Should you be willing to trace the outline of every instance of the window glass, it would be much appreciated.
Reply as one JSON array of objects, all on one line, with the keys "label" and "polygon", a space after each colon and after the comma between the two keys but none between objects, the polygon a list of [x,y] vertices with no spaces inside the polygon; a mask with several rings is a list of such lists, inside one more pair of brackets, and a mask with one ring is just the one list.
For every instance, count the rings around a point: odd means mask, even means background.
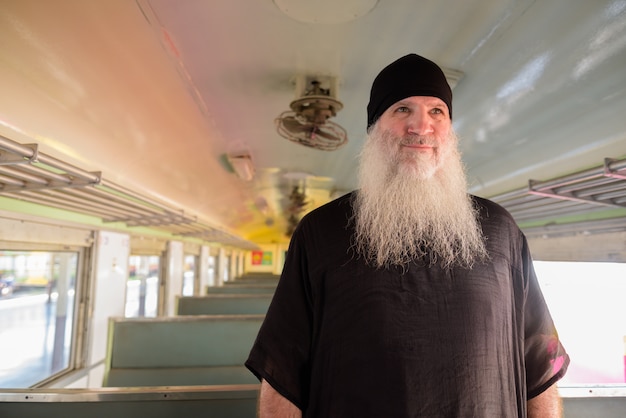
[{"label": "window glass", "polygon": [[600,385],[626,382],[626,263],[548,262],[535,261],[534,266],[543,292],[561,339],[571,359],[570,367],[564,378],[559,382],[559,386],[578,385]]},{"label": "window glass", "polygon": [[159,272],[160,256],[132,255],[129,258],[129,278],[127,283],[125,313],[125,317],[157,317],[157,312],[159,277]]},{"label": "window glass", "polygon": [[192,255],[186,255],[184,259],[183,287],[182,292],[182,296],[194,296],[195,278],[195,261],[196,257]]},{"label": "window glass", "polygon": [[209,256],[208,259],[208,285],[211,286],[215,286],[216,284],[216,257],[214,256]]},{"label": "window glass", "polygon": [[224,262],[223,275],[222,279],[225,283],[226,282],[230,280],[231,257],[230,255],[223,257]]},{"label": "window glass", "polygon": [[31,386],[69,367],[70,362],[75,304],[76,282],[78,263],[78,252],[19,251],[0,251],[0,388],[23,388]]}]

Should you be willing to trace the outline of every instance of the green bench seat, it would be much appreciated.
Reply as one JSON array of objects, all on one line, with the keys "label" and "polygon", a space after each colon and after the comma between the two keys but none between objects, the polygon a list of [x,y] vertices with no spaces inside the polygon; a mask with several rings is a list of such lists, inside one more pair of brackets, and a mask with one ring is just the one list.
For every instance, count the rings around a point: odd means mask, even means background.
[{"label": "green bench seat", "polygon": [[250,273],[234,279],[229,281],[224,282],[225,285],[230,284],[271,284],[276,285],[278,282],[280,277],[279,275],[259,273]]},{"label": "green bench seat", "polygon": [[103,387],[239,384],[244,384],[257,382],[245,368],[244,364],[265,315],[200,315],[162,318],[110,318],[108,341]]},{"label": "green bench seat", "polygon": [[215,294],[204,296],[186,296],[178,297],[176,302],[177,306],[176,309],[177,315],[213,315],[236,314],[266,314],[267,310],[272,299],[272,294]]},{"label": "green bench seat", "polygon": [[222,286],[207,286],[207,294],[273,294],[276,289],[276,284],[225,284]]}]

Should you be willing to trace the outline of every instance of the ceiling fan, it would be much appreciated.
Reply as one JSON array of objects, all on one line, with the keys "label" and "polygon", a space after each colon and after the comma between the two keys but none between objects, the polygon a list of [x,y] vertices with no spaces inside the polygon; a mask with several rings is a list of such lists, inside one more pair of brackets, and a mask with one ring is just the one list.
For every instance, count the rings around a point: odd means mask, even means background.
[{"label": "ceiling fan", "polygon": [[[347,131],[342,127],[328,119],[334,117],[343,108],[343,104],[335,97],[335,89],[331,87],[323,88],[320,79],[315,78],[310,81],[310,88],[303,91],[298,98],[290,103],[291,110],[283,112],[275,120],[277,131],[281,136],[293,142],[312,148],[329,151],[337,149],[347,142]],[[300,77],[296,85],[296,91],[303,83],[304,77]],[[335,79],[330,79],[331,84],[336,84]]]},{"label": "ceiling fan", "polygon": [[285,214],[287,222],[286,236],[291,236],[310,202],[308,201],[305,189],[296,185],[292,187],[292,189],[288,196],[288,203],[285,208]]}]

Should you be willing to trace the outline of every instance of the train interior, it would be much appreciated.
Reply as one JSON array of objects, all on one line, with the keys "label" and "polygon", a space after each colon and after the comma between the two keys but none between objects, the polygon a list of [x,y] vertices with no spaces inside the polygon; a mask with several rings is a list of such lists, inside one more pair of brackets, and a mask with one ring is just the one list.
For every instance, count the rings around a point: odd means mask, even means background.
[{"label": "train interior", "polygon": [[[453,126],[458,135],[471,193],[494,201],[509,210],[527,237],[539,272],[547,276],[546,298],[567,306],[571,341],[598,341],[572,360],[581,364],[560,387],[566,417],[621,416],[626,408],[626,312],[623,307],[626,268],[626,1],[514,0],[356,0],[303,2],[299,0],[107,0],[1,0],[0,5],[0,332],[4,357],[13,359],[0,373],[0,408],[10,416],[59,416],[80,405],[89,405],[91,416],[129,416],[151,403],[155,416],[167,416],[174,404],[194,417],[207,410],[216,416],[254,416],[257,382],[239,364],[270,299],[295,227],[306,213],[357,188],[358,157],[366,135],[366,109],[372,80],[385,65],[404,55],[417,52],[441,65],[454,94]],[[164,344],[170,335],[173,343],[193,337],[194,344],[212,352],[210,365],[193,351],[174,359],[150,348]],[[588,369],[585,356],[609,358],[612,363]],[[553,262],[569,263],[569,271],[550,271]],[[30,309],[42,315],[39,326],[26,318]],[[212,308],[194,305],[209,296]],[[610,334],[588,334],[604,327],[611,328]],[[147,324],[159,334],[143,334]]]}]

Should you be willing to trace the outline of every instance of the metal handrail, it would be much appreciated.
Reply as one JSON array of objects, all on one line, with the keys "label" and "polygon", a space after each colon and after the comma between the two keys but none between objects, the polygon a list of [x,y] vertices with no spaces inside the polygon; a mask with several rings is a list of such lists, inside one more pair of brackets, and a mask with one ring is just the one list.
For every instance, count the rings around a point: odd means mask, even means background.
[{"label": "metal handrail", "polygon": [[0,184],[4,183],[5,187],[0,187],[0,195],[33,203],[75,212],[83,213],[101,218],[105,222],[121,222],[130,227],[137,226],[144,226],[167,231],[176,235],[191,237],[246,249],[258,249],[257,245],[221,228],[215,227],[198,221],[197,217],[186,213],[183,209],[175,208],[137,193],[125,187],[103,179],[100,172],[89,172],[40,152],[37,144],[20,144],[0,135]]}]

